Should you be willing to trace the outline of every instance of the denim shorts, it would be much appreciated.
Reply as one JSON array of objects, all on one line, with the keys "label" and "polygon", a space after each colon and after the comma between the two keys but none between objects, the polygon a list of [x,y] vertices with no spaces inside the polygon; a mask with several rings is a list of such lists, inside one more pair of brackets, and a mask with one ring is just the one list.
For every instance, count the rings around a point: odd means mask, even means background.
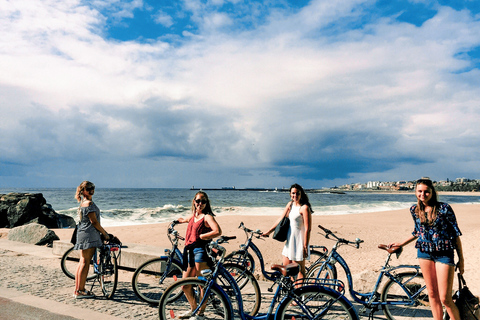
[{"label": "denim shorts", "polygon": [[421,252],[418,248],[417,254],[417,258],[420,259],[430,260],[436,262],[449,265],[451,266],[455,266],[454,259],[454,251],[452,250],[436,252]]},{"label": "denim shorts", "polygon": [[194,248],[193,251],[194,255],[194,259],[195,263],[198,263],[207,262],[208,257],[206,252],[205,248],[201,247],[197,248]]}]

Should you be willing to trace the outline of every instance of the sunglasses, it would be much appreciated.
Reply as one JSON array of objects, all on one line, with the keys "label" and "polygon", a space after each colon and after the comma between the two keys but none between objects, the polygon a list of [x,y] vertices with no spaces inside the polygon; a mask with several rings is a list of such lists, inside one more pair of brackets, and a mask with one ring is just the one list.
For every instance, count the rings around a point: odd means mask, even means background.
[{"label": "sunglasses", "polygon": [[206,204],[207,202],[207,200],[203,199],[197,199],[194,201],[198,204],[202,203],[200,204]]},{"label": "sunglasses", "polygon": [[89,192],[95,190],[95,187],[89,187],[85,188],[86,191]]}]

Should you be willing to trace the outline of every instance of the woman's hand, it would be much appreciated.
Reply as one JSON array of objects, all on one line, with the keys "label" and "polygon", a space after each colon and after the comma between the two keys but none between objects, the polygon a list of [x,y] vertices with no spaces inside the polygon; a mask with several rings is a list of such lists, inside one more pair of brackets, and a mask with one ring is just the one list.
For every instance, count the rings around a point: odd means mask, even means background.
[{"label": "woman's hand", "polygon": [[456,270],[458,270],[459,273],[463,275],[464,271],[464,260],[462,259],[460,259],[456,265],[455,271]]}]

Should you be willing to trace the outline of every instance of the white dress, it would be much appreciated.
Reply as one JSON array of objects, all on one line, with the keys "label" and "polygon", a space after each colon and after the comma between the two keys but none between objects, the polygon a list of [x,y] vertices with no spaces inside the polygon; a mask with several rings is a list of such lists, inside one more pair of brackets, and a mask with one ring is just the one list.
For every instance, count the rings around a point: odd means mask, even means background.
[{"label": "white dress", "polygon": [[303,254],[303,250],[305,239],[305,226],[303,221],[303,217],[299,211],[302,206],[295,206],[293,205],[288,216],[290,223],[287,240],[282,252],[282,255],[293,261],[301,261],[310,259],[310,250],[308,247],[308,256],[304,260]]}]

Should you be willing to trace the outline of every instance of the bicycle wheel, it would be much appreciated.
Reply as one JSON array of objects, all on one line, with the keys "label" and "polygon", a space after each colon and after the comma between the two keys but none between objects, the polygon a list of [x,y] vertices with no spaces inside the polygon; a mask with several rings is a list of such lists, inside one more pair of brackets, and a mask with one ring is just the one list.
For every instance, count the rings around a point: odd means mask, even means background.
[{"label": "bicycle wheel", "polygon": [[178,279],[182,277],[182,267],[172,260],[171,264],[166,271],[168,258],[164,257],[148,260],[136,269],[132,278],[132,286],[135,293],[140,299],[148,303],[154,304],[158,304],[161,297],[166,288]]},{"label": "bicycle wheel", "polygon": [[[385,285],[381,294],[381,302],[394,303],[382,306],[385,316],[390,320],[403,320],[410,319],[413,317],[432,317],[428,296],[422,273],[412,272],[406,272],[394,276],[399,283],[389,279]],[[413,300],[408,297],[407,290],[411,296],[414,296]],[[406,305],[410,303],[412,305]]]},{"label": "bicycle wheel", "polygon": [[327,256],[323,253],[319,251],[311,249],[310,254],[310,260],[305,260],[305,266],[307,273],[311,268],[311,267],[317,264],[321,263],[326,260]]},{"label": "bicycle wheel", "polygon": [[[192,309],[183,291],[183,287],[187,286],[186,290],[191,290],[192,295],[191,298],[194,299],[197,306],[201,301],[201,293],[206,287],[206,282],[196,278],[185,278],[174,283],[166,289],[159,302],[159,316],[160,320],[164,320],[179,319],[182,315],[187,318],[189,318],[184,315]],[[215,288],[211,286],[209,297],[206,303],[205,309],[203,313],[206,319],[221,320],[228,320],[233,319],[233,311],[226,297],[219,291]],[[169,296],[179,296],[179,299],[168,299]]]},{"label": "bicycle wheel", "polygon": [[[78,264],[80,259],[80,255],[81,251],[79,250],[74,250],[73,247],[64,253],[61,259],[61,268],[65,275],[71,279],[75,279],[75,275]],[[93,259],[90,264],[87,280],[91,280],[97,277],[94,272],[93,263]]]},{"label": "bicycle wheel", "polygon": [[249,253],[243,250],[237,250],[239,251],[235,251],[225,257],[227,258],[224,259],[224,263],[234,263],[243,266],[249,271],[254,274],[255,268],[255,262],[253,256]]},{"label": "bicycle wheel", "polygon": [[331,320],[357,320],[359,319],[354,308],[343,295],[334,290],[330,290],[326,288],[318,286],[307,286],[294,290],[297,299],[289,297],[277,308],[275,320],[288,320],[295,319],[310,320],[314,319]]},{"label": "bicycle wheel", "polygon": [[322,270],[323,261],[322,261],[311,266],[307,273],[306,278],[330,279],[337,279],[337,272],[336,267],[331,265],[332,264],[326,264],[326,265],[322,271],[321,268]]},{"label": "bicycle wheel", "polygon": [[[239,265],[230,263],[222,265],[235,280],[239,286],[242,298],[244,313],[253,316],[257,314],[261,304],[261,291],[258,282],[250,271]],[[217,279],[217,284],[221,286],[224,291],[229,295],[231,301],[237,301],[236,297],[232,288],[222,274],[220,274]]]},{"label": "bicycle wheel", "polygon": [[113,254],[102,254],[99,263],[99,280],[103,295],[108,299],[112,298],[115,292],[117,285],[118,280],[117,257]]}]

